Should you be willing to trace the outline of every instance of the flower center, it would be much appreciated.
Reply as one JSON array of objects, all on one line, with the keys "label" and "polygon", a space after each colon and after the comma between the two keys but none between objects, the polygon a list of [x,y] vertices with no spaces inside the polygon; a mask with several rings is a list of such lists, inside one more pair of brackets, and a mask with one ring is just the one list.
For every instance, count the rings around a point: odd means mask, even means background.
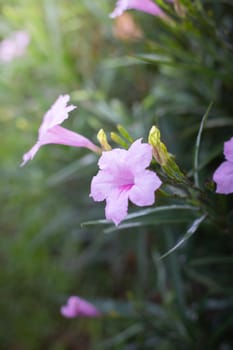
[{"label": "flower center", "polygon": [[131,189],[134,185],[134,177],[131,171],[130,171],[126,169],[121,169],[121,170],[118,174],[117,178],[117,182],[118,188],[122,191],[127,191]]}]

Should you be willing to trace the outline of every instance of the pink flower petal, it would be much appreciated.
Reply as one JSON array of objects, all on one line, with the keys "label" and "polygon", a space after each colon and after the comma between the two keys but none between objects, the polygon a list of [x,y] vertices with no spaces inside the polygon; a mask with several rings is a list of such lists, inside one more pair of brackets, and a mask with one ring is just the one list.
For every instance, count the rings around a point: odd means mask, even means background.
[{"label": "pink flower petal", "polygon": [[47,144],[62,144],[64,145],[85,148],[87,148],[95,152],[98,152],[99,148],[90,141],[90,140],[83,136],[79,134],[68,129],[62,127],[58,125],[55,126],[49,129],[45,135],[41,137],[40,142],[40,143],[44,145]]},{"label": "pink flower petal", "polygon": [[145,170],[142,174],[135,177],[135,185],[133,186],[129,192],[129,198],[132,202],[138,206],[146,206],[151,205],[155,202],[155,197],[154,192],[160,187],[162,183],[158,176],[153,172],[148,170]]},{"label": "pink flower petal", "polygon": [[110,192],[115,188],[114,177],[112,173],[105,170],[100,170],[97,175],[93,177],[91,185],[90,197],[92,197],[94,201],[101,201],[105,200]]},{"label": "pink flower petal", "polygon": [[233,136],[232,138],[224,143],[224,154],[225,156],[228,161],[233,162]]},{"label": "pink flower petal", "polygon": [[54,126],[61,124],[64,120],[68,118],[68,113],[76,108],[77,107],[72,105],[68,106],[67,105],[70,99],[70,97],[67,93],[67,95],[60,95],[51,107],[46,113],[44,116],[43,121],[39,129],[39,138],[42,138],[45,133],[51,128]]},{"label": "pink flower petal", "polygon": [[64,145],[77,147],[90,149],[91,151],[96,152],[98,153],[99,149],[100,148],[93,144],[90,140],[83,136],[70,130],[57,125],[48,130],[39,140],[28,152],[23,155],[23,161],[20,166],[24,166],[29,160],[33,159],[35,155],[42,146],[48,144],[60,144]]},{"label": "pink flower petal", "polygon": [[28,152],[23,155],[23,160],[21,164],[20,165],[21,167],[25,165],[28,161],[33,159],[38,150],[40,149],[41,145],[38,141]]},{"label": "pink flower petal", "polygon": [[128,204],[128,192],[126,191],[121,191],[118,189],[113,189],[115,190],[111,191],[106,201],[105,214],[107,220],[111,220],[117,225],[127,216]]},{"label": "pink flower petal", "polygon": [[103,152],[101,157],[98,162],[98,164],[101,170],[102,169],[111,168],[111,169],[116,166],[119,162],[124,163],[125,159],[127,155],[127,151],[126,150],[116,148],[113,153],[112,151]]},{"label": "pink flower petal", "polygon": [[126,162],[129,164],[132,169],[133,172],[142,171],[140,170],[144,169],[150,165],[152,158],[152,146],[146,143],[142,143],[140,138],[131,145],[128,151],[127,156]]},{"label": "pink flower petal", "polygon": [[63,316],[67,318],[84,317],[99,317],[101,314],[97,308],[93,305],[85,300],[77,296],[70,296],[68,300],[66,305],[62,306],[60,311]]},{"label": "pink flower petal", "polygon": [[218,167],[213,176],[213,180],[216,182],[217,186],[216,192],[219,193],[224,194],[228,194],[233,193],[233,163],[228,161],[225,161]]},{"label": "pink flower petal", "polygon": [[118,0],[116,4],[115,10],[110,14],[110,18],[114,18],[123,14],[123,12],[130,9],[134,9],[137,10],[151,14],[155,16],[162,16],[165,14],[164,13],[159,6],[155,4],[152,0]]}]

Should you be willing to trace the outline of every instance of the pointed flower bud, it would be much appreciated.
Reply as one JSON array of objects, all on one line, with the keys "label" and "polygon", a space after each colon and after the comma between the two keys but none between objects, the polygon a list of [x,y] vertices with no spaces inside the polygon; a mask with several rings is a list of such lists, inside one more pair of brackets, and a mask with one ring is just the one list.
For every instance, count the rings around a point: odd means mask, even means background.
[{"label": "pointed flower bud", "polygon": [[121,136],[114,132],[111,132],[110,134],[111,138],[114,142],[122,147],[127,149],[128,148],[128,144],[127,143]]},{"label": "pointed flower bud", "polygon": [[155,159],[161,166],[165,166],[170,156],[167,150],[167,148],[165,144],[161,142],[160,137],[160,133],[159,129],[155,126],[152,126],[152,127],[149,133],[148,139],[148,143],[152,146],[153,150],[153,155]]},{"label": "pointed flower bud", "polygon": [[133,139],[126,129],[123,126],[119,124],[118,123],[117,128],[118,132],[120,133],[122,137],[123,137],[128,141],[131,143],[133,143]]},{"label": "pointed flower bud", "polygon": [[97,138],[101,146],[104,151],[109,151],[113,148],[109,145],[105,131],[102,129],[100,129],[97,135]]},{"label": "pointed flower bud", "polygon": [[155,159],[160,165],[163,169],[163,170],[168,176],[169,177],[179,182],[183,182],[184,180],[184,175],[177,164],[173,155],[168,152],[165,144],[161,142],[159,129],[155,126],[153,126],[150,131],[148,138],[148,143],[153,146],[152,147],[153,151],[153,155]]}]

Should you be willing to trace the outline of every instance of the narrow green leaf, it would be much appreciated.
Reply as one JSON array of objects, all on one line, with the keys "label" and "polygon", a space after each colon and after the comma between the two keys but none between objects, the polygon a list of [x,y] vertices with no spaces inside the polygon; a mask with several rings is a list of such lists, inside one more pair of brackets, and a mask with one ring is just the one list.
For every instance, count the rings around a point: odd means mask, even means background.
[{"label": "narrow green leaf", "polygon": [[198,171],[199,165],[199,155],[201,138],[203,130],[205,123],[213,104],[213,102],[212,100],[207,109],[207,110],[202,119],[201,122],[197,137],[195,146],[194,161],[194,182],[197,187],[199,187],[199,175]]},{"label": "narrow green leaf", "polygon": [[138,59],[148,63],[164,64],[168,64],[171,65],[175,63],[170,57],[164,55],[156,54],[139,54],[134,56],[136,57],[134,58],[138,58]]},{"label": "narrow green leaf", "polygon": [[144,328],[141,323],[135,323],[135,324],[127,328],[123,331],[115,336],[106,340],[100,344],[98,345],[97,343],[97,347],[102,350],[103,349],[112,349],[128,340],[129,338],[134,337],[143,332]]},{"label": "narrow green leaf", "polygon": [[174,204],[173,205],[154,207],[156,208],[150,208],[142,210],[129,214],[128,215],[124,221],[130,220],[136,218],[149,215],[155,213],[159,212],[163,212],[177,210],[183,210],[194,211],[198,211],[199,209],[197,207],[189,205],[180,205]]},{"label": "narrow green leaf", "polygon": [[150,302],[145,300],[143,303],[141,300],[131,300],[129,299],[125,301],[123,300],[116,300],[108,298],[108,299],[97,299],[90,300],[101,312],[107,316],[118,317],[122,317],[129,318],[137,316],[139,312],[142,312],[149,315],[155,316],[161,319],[167,319],[168,317],[167,311],[159,304]]},{"label": "narrow green leaf", "polygon": [[125,67],[135,65],[146,64],[146,63],[136,58],[128,56],[120,56],[122,57],[109,58],[105,59],[101,64],[101,65],[103,68],[104,69],[112,69],[121,67]]},{"label": "narrow green leaf", "polygon": [[[217,145],[215,148],[214,146],[212,150],[210,150],[210,153],[206,155],[204,160],[198,164],[198,169],[196,170],[200,171],[201,170],[207,165],[220,154],[222,153],[222,145]],[[191,169],[187,174],[188,177],[192,176],[194,173],[194,169]]]},{"label": "narrow green leaf", "polygon": [[206,219],[207,215],[206,214],[202,215],[202,216],[195,220],[194,221],[185,234],[171,249],[160,257],[160,259],[162,259],[166,257],[177,249],[196,232],[201,223]]},{"label": "narrow green leaf", "polygon": [[133,221],[125,223],[123,223],[118,226],[112,226],[104,230],[104,233],[112,233],[120,230],[132,228],[145,226],[148,225],[153,225],[170,224],[186,222],[190,220],[190,216],[184,215],[185,214],[179,215],[174,215],[172,212],[170,215],[158,216],[148,217],[143,220],[139,221]]},{"label": "narrow green leaf", "polygon": [[[145,221],[137,221],[126,223],[125,222],[133,219],[137,219],[141,217],[149,216],[153,214],[160,213],[168,214],[170,211],[170,217],[167,215],[160,218],[155,216],[146,222],[151,224],[156,223],[162,223],[170,221],[174,222],[174,221],[178,222],[183,221],[186,219],[185,215],[179,216],[173,215],[173,211],[187,211],[187,212],[191,211],[195,212],[199,210],[198,208],[190,205],[180,205],[172,204],[174,205],[163,206],[152,208],[144,209],[130,214],[125,218],[123,223],[117,227],[110,228],[113,230],[117,230],[132,227],[137,227],[141,226],[146,223]],[[98,225],[102,224],[103,225],[108,225],[112,224],[109,220],[100,219],[98,220],[94,220],[85,222],[81,224],[82,227]]]},{"label": "narrow green leaf", "polygon": [[99,225],[108,225],[113,224],[109,221],[104,219],[97,219],[99,220],[94,220],[88,221],[81,223],[81,227],[85,227]]}]

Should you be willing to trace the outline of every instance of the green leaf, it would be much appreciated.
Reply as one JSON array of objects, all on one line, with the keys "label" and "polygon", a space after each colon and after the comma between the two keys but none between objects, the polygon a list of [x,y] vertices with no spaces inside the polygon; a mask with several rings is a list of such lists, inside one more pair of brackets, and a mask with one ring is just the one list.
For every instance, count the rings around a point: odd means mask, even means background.
[{"label": "green leaf", "polygon": [[136,323],[131,326],[127,328],[113,337],[105,340],[106,341],[101,342],[101,344],[97,344],[97,349],[101,350],[106,349],[111,349],[115,348],[121,345],[129,339],[133,337],[135,337],[139,335],[137,334],[143,333],[144,329],[143,325],[140,323]]},{"label": "green leaf", "polygon": [[123,301],[111,299],[95,299],[91,301],[101,312],[107,316],[118,317],[124,317],[128,318],[137,316],[139,312],[144,312],[143,313],[157,317],[161,319],[168,318],[167,312],[162,306],[158,304],[145,301],[144,302],[135,300],[129,300]]},{"label": "green leaf", "polygon": [[[197,212],[199,209],[196,207],[189,205],[182,205],[172,204],[174,205],[163,206],[152,208],[145,209],[132,213],[128,214],[128,216],[124,219],[124,223],[120,224],[119,226],[110,228],[107,232],[112,232],[121,229],[132,227],[138,227],[142,226],[146,224],[158,224],[172,222],[183,222],[187,220],[191,216],[185,216],[185,212]],[[89,221],[82,223],[82,227],[100,225],[112,225],[112,222],[104,219],[95,220]],[[143,217],[149,217],[148,220],[136,221],[125,223],[127,221],[137,219]],[[184,211],[182,215],[177,216],[177,214],[174,214],[173,211]],[[158,213],[162,215],[156,215],[151,215]]]},{"label": "green leaf", "polygon": [[199,176],[198,172],[199,164],[199,155],[201,138],[205,123],[206,120],[213,105],[213,102],[211,102],[208,107],[206,112],[203,117],[201,121],[200,126],[197,137],[195,146],[194,161],[194,182],[197,187],[199,187]]},{"label": "green leaf", "polygon": [[205,214],[203,215],[197,219],[193,221],[192,225],[189,228],[183,237],[167,252],[160,257],[160,259],[162,259],[166,257],[177,249],[182,245],[183,245],[185,241],[189,239],[197,230],[201,223],[206,219],[207,215]]},{"label": "green leaf", "polygon": [[122,56],[120,57],[108,58],[102,61],[101,65],[103,68],[104,69],[113,69],[121,67],[125,67],[134,65],[145,64],[145,62],[138,60],[138,58],[127,56]]},{"label": "green leaf", "polygon": [[138,59],[148,63],[165,64],[171,65],[175,63],[170,57],[164,55],[156,54],[139,54],[134,57]]},{"label": "green leaf", "polygon": [[130,220],[136,218],[149,215],[160,212],[164,212],[176,210],[198,211],[199,210],[197,207],[189,205],[182,205],[172,204],[174,205],[163,206],[152,208],[150,208],[142,210],[129,214],[128,215],[124,221]]}]

